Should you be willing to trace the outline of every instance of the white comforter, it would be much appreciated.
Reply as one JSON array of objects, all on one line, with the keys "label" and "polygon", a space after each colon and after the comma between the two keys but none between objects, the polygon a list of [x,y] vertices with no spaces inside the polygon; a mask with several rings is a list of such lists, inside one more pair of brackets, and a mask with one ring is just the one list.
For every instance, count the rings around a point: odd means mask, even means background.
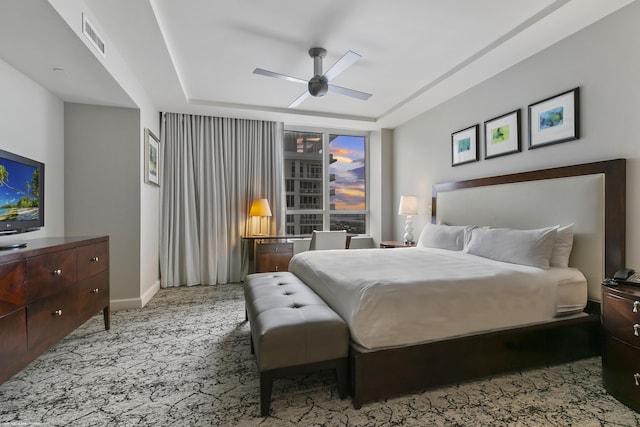
[{"label": "white comforter", "polygon": [[352,340],[367,349],[407,345],[483,331],[533,323],[552,319],[556,313],[556,291],[558,282],[567,279],[566,275],[583,275],[575,269],[543,269],[495,261],[459,252],[422,248],[398,248],[325,251],[309,251],[298,254],[292,258],[288,268],[324,299],[349,324]]}]

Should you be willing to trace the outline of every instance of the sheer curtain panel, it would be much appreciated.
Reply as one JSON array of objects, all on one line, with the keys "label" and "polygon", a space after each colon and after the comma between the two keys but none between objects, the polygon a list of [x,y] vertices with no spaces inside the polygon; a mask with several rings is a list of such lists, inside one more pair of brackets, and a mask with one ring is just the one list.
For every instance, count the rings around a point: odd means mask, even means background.
[{"label": "sheer curtain panel", "polygon": [[246,263],[241,236],[250,233],[249,209],[254,198],[267,198],[274,209],[268,231],[281,234],[284,230],[283,129],[282,123],[170,113],[162,113],[162,163],[160,253],[161,287],[239,282],[245,273]]}]

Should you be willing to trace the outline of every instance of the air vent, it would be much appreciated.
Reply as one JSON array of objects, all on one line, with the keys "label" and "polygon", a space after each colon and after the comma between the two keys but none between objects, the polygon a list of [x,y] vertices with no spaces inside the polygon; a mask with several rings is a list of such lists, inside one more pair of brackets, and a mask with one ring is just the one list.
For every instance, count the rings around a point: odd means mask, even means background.
[{"label": "air vent", "polygon": [[88,38],[91,43],[100,53],[104,57],[106,56],[105,49],[105,44],[101,37],[97,33],[85,15],[83,13],[83,31],[84,35]]}]

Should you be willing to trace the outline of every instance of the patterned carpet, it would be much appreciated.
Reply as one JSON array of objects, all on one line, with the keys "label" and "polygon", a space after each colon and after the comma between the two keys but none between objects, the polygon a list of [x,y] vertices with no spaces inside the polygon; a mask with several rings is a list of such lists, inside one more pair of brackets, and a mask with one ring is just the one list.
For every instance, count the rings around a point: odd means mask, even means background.
[{"label": "patterned carpet", "polygon": [[355,411],[348,400],[339,400],[332,373],[323,373],[275,381],[270,417],[259,418],[258,374],[249,347],[248,325],[244,320],[244,306],[241,285],[162,289],[144,309],[113,312],[111,331],[103,331],[101,315],[95,317],[6,383],[0,385],[0,426],[340,426],[640,426],[640,416],[609,396],[602,387],[600,359],[594,358],[570,364],[512,374],[368,404]]}]

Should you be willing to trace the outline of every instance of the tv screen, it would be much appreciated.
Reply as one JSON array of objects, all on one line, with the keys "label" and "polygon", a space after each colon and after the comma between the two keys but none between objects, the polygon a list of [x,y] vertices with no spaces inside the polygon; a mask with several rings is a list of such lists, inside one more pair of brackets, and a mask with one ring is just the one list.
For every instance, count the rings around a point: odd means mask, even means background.
[{"label": "tv screen", "polygon": [[4,234],[31,231],[44,226],[44,164],[15,154],[0,150],[0,233]]}]

